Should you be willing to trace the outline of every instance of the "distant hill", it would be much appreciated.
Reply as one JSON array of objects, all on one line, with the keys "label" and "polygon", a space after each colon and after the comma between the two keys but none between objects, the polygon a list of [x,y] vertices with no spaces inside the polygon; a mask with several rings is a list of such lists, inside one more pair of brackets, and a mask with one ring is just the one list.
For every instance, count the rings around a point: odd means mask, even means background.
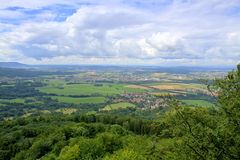
[{"label": "distant hill", "polygon": [[87,71],[91,70],[98,71],[123,71],[121,72],[130,71],[135,71],[139,72],[143,71],[154,72],[178,73],[187,74],[185,73],[204,71],[230,71],[235,68],[232,66],[226,66],[210,67],[184,66],[170,66],[172,67],[165,66],[167,67],[161,66],[136,66],[132,65],[128,66],[122,65],[90,65],[92,64],[86,65],[63,65],[59,64],[47,65],[29,65],[17,62],[0,62],[0,68],[4,68],[25,69],[39,69],[47,71],[50,69],[63,71],[76,70]]},{"label": "distant hill", "polygon": [[28,67],[28,65],[16,62],[0,62],[0,67],[5,68],[24,68]]}]

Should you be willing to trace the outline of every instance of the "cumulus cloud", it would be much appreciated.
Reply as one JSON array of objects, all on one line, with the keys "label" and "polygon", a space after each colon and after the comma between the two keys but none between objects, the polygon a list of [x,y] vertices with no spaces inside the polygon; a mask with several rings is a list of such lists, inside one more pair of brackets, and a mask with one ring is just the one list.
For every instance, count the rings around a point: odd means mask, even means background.
[{"label": "cumulus cloud", "polygon": [[138,0],[129,2],[121,0],[107,3],[103,1],[101,3],[94,1],[76,3],[72,1],[51,0],[49,1],[42,1],[38,3],[25,5],[19,1],[14,1],[10,4],[4,3],[5,7],[16,6],[28,8],[39,8],[55,4],[73,5],[77,8],[76,12],[68,16],[64,21],[58,21],[54,20],[54,14],[49,12],[40,15],[31,21],[25,21],[6,30],[7,23],[4,27],[0,22],[0,31],[2,31],[0,38],[0,60],[9,60],[12,55],[18,55],[20,61],[29,63],[29,61],[36,63],[52,63],[56,62],[80,64],[84,62],[93,63],[140,64],[166,65],[167,64],[184,65],[188,64],[195,65],[208,64],[217,65],[225,62],[226,65],[239,63],[240,57],[240,23],[238,20],[240,17],[240,10],[235,9],[240,6],[239,0],[231,0],[227,2],[219,0],[187,1],[176,0],[171,2],[163,0],[159,1],[151,0],[151,3],[146,4],[145,1]]}]

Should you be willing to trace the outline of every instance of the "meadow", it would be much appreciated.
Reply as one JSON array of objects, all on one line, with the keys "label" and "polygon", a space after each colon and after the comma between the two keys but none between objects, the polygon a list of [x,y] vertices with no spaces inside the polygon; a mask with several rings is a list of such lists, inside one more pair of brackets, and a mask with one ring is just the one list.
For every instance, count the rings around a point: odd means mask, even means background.
[{"label": "meadow", "polygon": [[87,95],[87,96],[96,94],[97,95],[102,95],[107,96],[111,95],[122,94],[126,92],[134,93],[137,92],[142,92],[146,91],[144,89],[136,88],[132,88],[124,87],[127,85],[121,84],[78,84],[57,84],[53,85],[52,83],[54,82],[50,82],[48,86],[43,87],[39,88],[39,91],[45,93],[51,94],[62,95],[67,96],[72,95],[76,96]]},{"label": "meadow", "polygon": [[0,102],[0,107],[3,106],[7,106],[5,104],[1,104]]},{"label": "meadow", "polygon": [[214,107],[214,104],[205,100],[180,100],[183,102],[188,105],[196,106],[207,107]]},{"label": "meadow", "polygon": [[0,102],[5,103],[3,102],[8,103],[23,103],[26,101],[24,99],[18,98],[16,99],[0,99]]},{"label": "meadow", "polygon": [[105,97],[85,97],[81,98],[83,97],[79,98],[68,97],[60,96],[52,96],[51,98],[58,101],[58,102],[69,103],[77,104],[86,103],[94,103],[92,104],[99,103],[103,103],[107,100],[106,99]]},{"label": "meadow", "polygon": [[137,106],[131,103],[124,102],[120,102],[120,103],[111,104],[106,106],[102,109],[100,110],[103,111],[108,111],[122,109],[130,108],[134,108]]}]

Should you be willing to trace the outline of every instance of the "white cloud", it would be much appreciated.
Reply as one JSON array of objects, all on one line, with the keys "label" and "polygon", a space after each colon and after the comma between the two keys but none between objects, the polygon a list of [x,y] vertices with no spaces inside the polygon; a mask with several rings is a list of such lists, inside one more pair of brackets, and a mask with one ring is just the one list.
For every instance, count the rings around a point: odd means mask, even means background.
[{"label": "white cloud", "polygon": [[[31,59],[32,62],[41,63],[67,62],[70,63],[125,63],[148,64],[187,64],[198,65],[202,64],[209,65],[218,65],[224,62],[227,64],[235,64],[239,62],[240,58],[240,23],[238,20],[240,16],[231,9],[239,4],[237,0],[232,0],[228,3],[218,0],[189,1],[183,2],[177,0],[170,4],[164,4],[160,10],[151,10],[151,5],[145,8],[119,2],[97,5],[90,5],[80,6],[76,13],[68,17],[65,21],[59,22],[53,21],[54,17],[51,13],[45,13],[41,19],[43,21],[28,21],[21,24],[0,35],[0,54],[7,53],[9,55],[19,53],[19,58]],[[30,7],[39,7],[66,2],[58,0],[54,1],[42,1],[36,4],[31,3],[26,6]],[[14,1],[14,5],[27,7],[21,2]],[[163,4],[165,1],[155,1]],[[4,3],[5,7],[10,4]],[[3,28],[0,23],[0,30]],[[139,2],[144,3],[144,1]]]}]

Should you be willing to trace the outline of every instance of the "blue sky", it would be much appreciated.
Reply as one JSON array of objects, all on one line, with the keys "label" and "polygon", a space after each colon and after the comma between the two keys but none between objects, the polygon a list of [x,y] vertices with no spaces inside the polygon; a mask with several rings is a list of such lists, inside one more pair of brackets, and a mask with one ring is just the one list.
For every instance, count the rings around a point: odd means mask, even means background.
[{"label": "blue sky", "polygon": [[15,61],[30,64],[110,64],[143,65],[174,66],[182,65],[191,66],[217,66],[221,65],[228,66],[235,65],[240,62],[240,0],[154,0],[82,0],[36,0],[32,1],[26,0],[1,0],[0,11],[0,61]]}]

